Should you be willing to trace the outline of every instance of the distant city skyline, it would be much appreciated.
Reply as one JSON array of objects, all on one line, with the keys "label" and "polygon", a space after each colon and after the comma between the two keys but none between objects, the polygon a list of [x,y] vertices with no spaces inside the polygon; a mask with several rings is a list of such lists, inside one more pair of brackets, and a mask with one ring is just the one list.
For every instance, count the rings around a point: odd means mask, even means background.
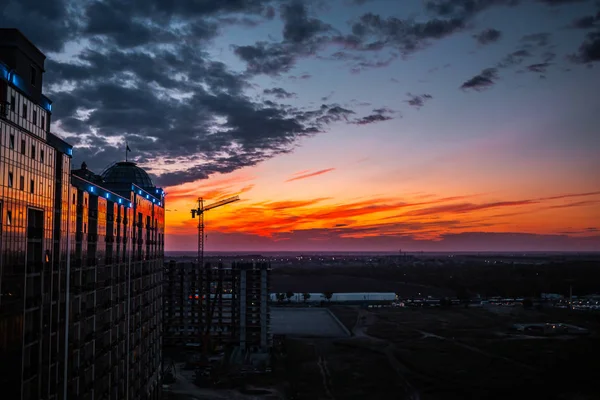
[{"label": "distant city skyline", "polygon": [[211,202],[239,193],[242,201],[206,212],[206,251],[552,251],[600,251],[600,135],[597,128],[600,47],[600,4],[593,0],[406,1],[400,6],[388,0],[181,2],[168,6],[157,0],[118,5],[116,0],[97,2],[67,0],[23,6],[18,0],[10,0],[0,14],[0,27],[17,27],[47,54],[44,92],[54,101],[52,131],[74,145],[74,167],[84,161],[98,174],[108,163],[125,158],[125,141],[132,150],[127,156],[152,173],[156,184],[166,187],[166,251],[196,249],[196,222],[189,213],[199,195]]}]

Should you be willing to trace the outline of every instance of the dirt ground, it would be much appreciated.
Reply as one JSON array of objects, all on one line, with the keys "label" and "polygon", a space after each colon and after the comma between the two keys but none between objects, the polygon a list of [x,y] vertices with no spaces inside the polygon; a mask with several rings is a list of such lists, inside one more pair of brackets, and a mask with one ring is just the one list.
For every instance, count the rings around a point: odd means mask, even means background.
[{"label": "dirt ground", "polygon": [[590,314],[574,314],[552,310],[544,312],[515,309],[510,312],[500,314],[483,309],[454,308],[450,309],[379,309],[365,310],[348,307],[336,307],[332,310],[344,324],[351,325],[353,312],[357,322],[353,328],[355,342],[348,342],[355,347],[359,338],[363,338],[362,347],[372,349],[378,344],[388,355],[388,364],[396,370],[403,381],[403,398],[436,399],[509,399],[532,398],[559,399],[595,399],[600,390],[597,377],[600,372],[600,339],[596,333],[583,337],[534,337],[509,333],[508,327],[517,322],[563,322],[585,327],[594,332],[600,331],[600,320]]}]

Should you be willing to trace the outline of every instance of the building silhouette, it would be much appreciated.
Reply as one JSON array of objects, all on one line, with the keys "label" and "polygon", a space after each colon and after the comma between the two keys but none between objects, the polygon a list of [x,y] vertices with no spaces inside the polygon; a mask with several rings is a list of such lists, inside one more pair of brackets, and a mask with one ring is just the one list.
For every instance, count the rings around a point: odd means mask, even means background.
[{"label": "building silhouette", "polygon": [[196,263],[171,261],[165,266],[164,287],[164,346],[198,345],[209,351],[222,346],[233,346],[239,348],[241,354],[267,352],[271,344],[269,301],[271,267],[268,262],[235,262],[228,266],[222,264],[212,265],[207,262],[201,270]]},{"label": "building silhouette", "polygon": [[41,93],[45,56],[17,30],[0,28],[0,385],[3,399],[156,399],[160,397],[161,382],[162,278],[164,254],[164,191],[154,185],[147,173],[132,162],[117,162],[98,176],[84,166],[71,172],[72,146],[49,131],[53,103]]}]

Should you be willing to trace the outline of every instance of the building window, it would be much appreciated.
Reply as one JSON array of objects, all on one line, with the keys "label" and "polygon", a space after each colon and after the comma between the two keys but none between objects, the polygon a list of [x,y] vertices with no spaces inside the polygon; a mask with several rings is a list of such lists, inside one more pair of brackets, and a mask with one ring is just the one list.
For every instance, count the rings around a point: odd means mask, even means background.
[{"label": "building window", "polygon": [[45,116],[42,115],[41,118],[41,126],[44,130],[46,129],[45,122]]},{"label": "building window", "polygon": [[15,146],[15,138],[14,134],[11,134],[9,140],[9,146],[11,150],[14,150]]},{"label": "building window", "polygon": [[82,224],[84,225],[84,228],[83,233],[87,233],[87,224],[86,223]]},{"label": "building window", "polygon": [[8,187],[13,187],[13,173],[11,172],[9,172],[8,177]]},{"label": "building window", "polygon": [[22,114],[23,118],[27,119],[28,110],[27,109],[27,104],[25,102],[23,103]]},{"label": "building window", "polygon": [[35,187],[34,180],[32,180],[34,179],[30,180],[30,193],[34,193]]},{"label": "building window", "polygon": [[11,97],[11,111],[15,112],[16,106],[16,102],[15,97],[13,94]]},{"label": "building window", "polygon": [[76,198],[74,193],[72,196],[72,204],[76,204]]},{"label": "building window", "polygon": [[36,67],[31,66],[31,84],[32,86],[36,86],[36,78],[37,72],[35,68]]},{"label": "building window", "polygon": [[7,211],[7,225],[11,225],[12,223],[12,213],[11,211]]},{"label": "building window", "polygon": [[40,150],[40,160],[43,164],[44,162],[44,150]]},{"label": "building window", "polygon": [[24,176],[21,175],[20,178],[20,190],[22,190],[23,192],[24,188]]},{"label": "building window", "polygon": [[36,125],[37,123],[37,112],[34,108],[33,113],[33,124]]},{"label": "building window", "polygon": [[31,147],[31,158],[35,160],[36,150],[35,144],[32,144]]},{"label": "building window", "polygon": [[24,155],[26,151],[26,143],[24,139],[22,139],[21,142],[21,154],[23,154]]}]

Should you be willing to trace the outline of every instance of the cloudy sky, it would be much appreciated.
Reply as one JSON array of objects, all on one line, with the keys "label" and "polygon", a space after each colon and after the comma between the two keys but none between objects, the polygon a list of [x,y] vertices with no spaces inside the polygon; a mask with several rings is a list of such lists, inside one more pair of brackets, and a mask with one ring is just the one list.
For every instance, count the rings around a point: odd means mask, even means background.
[{"label": "cloudy sky", "polygon": [[236,250],[600,250],[600,64],[600,2],[580,0],[188,0],[101,0],[5,0],[0,7],[0,26],[19,28],[46,53],[45,93],[54,101],[53,131],[75,145],[75,165],[84,161],[98,172],[123,157],[126,139],[137,162],[152,173],[157,184],[167,188],[167,250],[192,250],[195,246],[195,222],[188,213],[198,195],[212,202],[237,193],[243,200],[207,213],[207,251]]}]

